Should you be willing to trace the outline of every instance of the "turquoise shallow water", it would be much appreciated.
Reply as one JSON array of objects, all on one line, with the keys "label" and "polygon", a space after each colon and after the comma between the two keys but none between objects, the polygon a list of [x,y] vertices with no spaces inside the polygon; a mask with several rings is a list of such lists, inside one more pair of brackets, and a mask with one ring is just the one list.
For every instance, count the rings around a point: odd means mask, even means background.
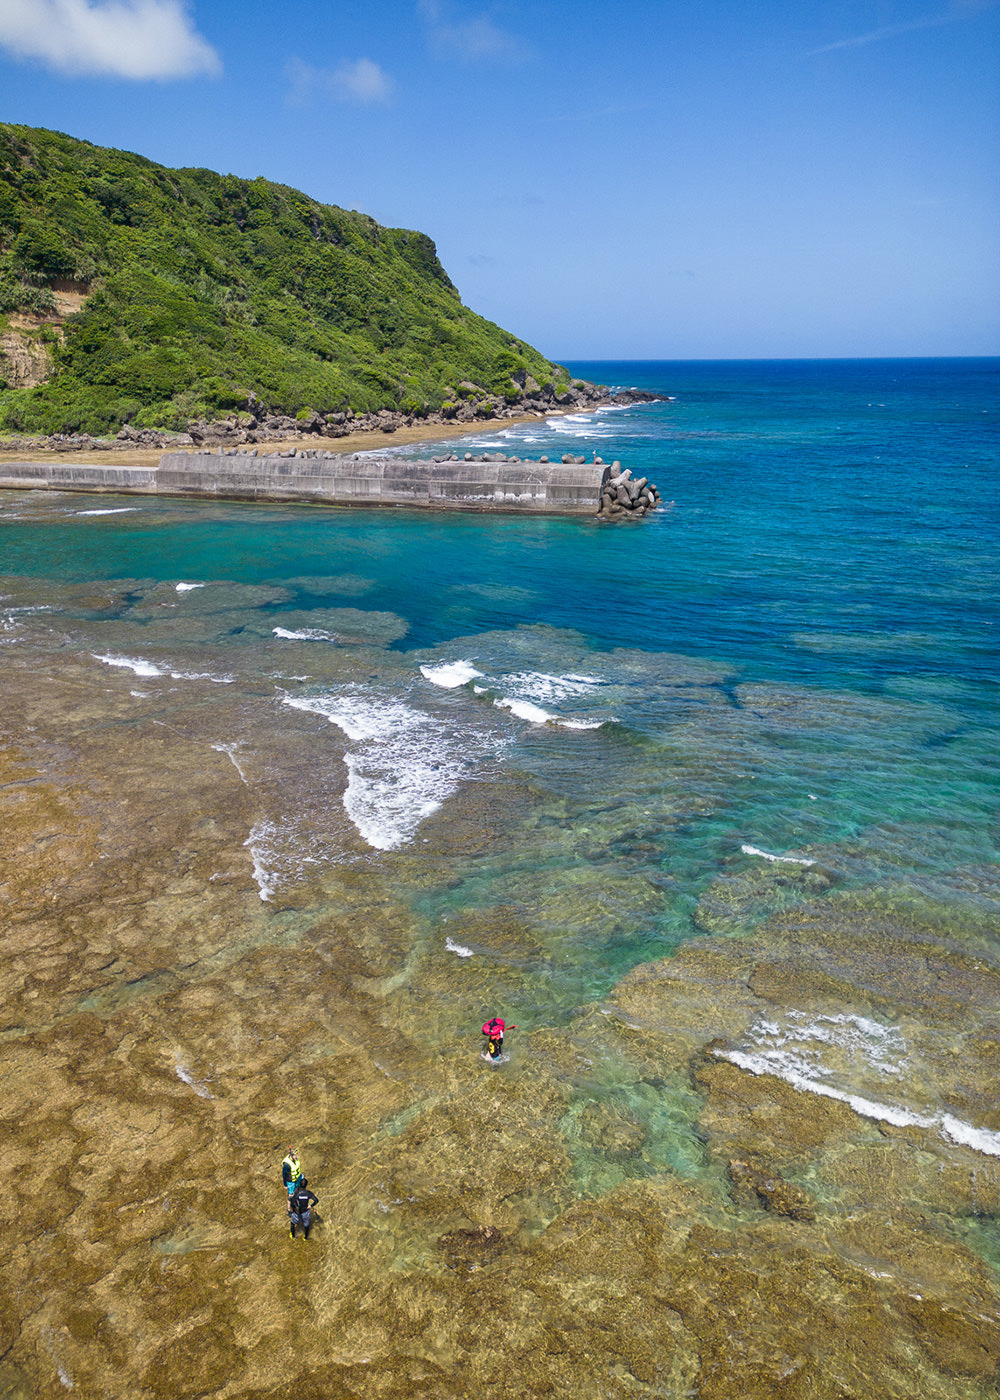
[{"label": "turquoise shallow water", "polygon": [[273,905],[309,886],[321,904],[326,873],[379,861],[445,961],[408,970],[436,1000],[426,1025],[445,1044],[457,1019],[477,1016],[484,998],[515,1004],[524,1025],[558,1023],[588,999],[606,996],[625,972],[699,935],[744,935],[775,914],[825,896],[803,873],[817,865],[843,892],[886,891],[931,911],[943,943],[1000,955],[990,879],[998,858],[996,759],[997,361],[870,362],[575,364],[574,373],[669,394],[670,402],[557,418],[474,439],[521,454],[593,451],[653,478],[670,505],[645,522],[606,528],[587,521],[386,513],[22,494],[0,500],[7,648],[84,664],[98,685],[119,684],[137,709],[196,696],[206,741],[229,755],[260,800],[247,840],[262,900]]}]

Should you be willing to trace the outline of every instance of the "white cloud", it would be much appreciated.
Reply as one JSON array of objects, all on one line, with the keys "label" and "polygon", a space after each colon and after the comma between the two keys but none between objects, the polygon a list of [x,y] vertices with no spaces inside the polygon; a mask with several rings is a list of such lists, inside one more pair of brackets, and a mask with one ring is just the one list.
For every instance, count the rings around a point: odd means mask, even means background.
[{"label": "white cloud", "polygon": [[465,18],[458,14],[454,5],[444,0],[418,0],[418,12],[427,25],[432,46],[441,57],[456,57],[468,61],[493,58],[519,58],[525,55],[526,49],[519,40],[499,29],[486,14]]},{"label": "white cloud", "polygon": [[332,96],[338,100],[368,104],[387,102],[391,97],[396,85],[393,79],[375,62],[364,57],[353,61],[346,61],[331,70],[317,68],[293,58],[286,64],[285,74],[291,85],[290,100],[305,104],[319,94]]},{"label": "white cloud", "polygon": [[95,75],[140,80],[177,78],[221,71],[221,65],[215,50],[196,32],[182,0],[0,0],[0,45],[17,59],[37,60],[57,72],[74,76]]}]

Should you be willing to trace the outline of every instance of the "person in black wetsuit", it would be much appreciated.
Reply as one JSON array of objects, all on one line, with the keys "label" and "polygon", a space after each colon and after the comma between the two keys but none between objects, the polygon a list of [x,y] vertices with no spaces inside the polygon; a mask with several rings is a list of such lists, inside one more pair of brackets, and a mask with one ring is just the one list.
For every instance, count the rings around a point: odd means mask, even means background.
[{"label": "person in black wetsuit", "polygon": [[307,1178],[301,1177],[297,1183],[293,1192],[289,1195],[288,1210],[290,1225],[290,1235],[294,1240],[296,1232],[296,1225],[301,1224],[304,1238],[308,1240],[311,1223],[312,1207],[317,1204],[318,1199],[308,1188]]}]

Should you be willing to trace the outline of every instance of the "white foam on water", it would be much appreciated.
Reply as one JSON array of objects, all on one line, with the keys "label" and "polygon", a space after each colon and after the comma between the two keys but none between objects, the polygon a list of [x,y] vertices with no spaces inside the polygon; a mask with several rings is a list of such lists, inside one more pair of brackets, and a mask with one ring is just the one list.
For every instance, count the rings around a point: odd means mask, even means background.
[{"label": "white foam on water", "polygon": [[544,724],[555,719],[554,715],[527,701],[507,698],[499,698],[494,702],[497,707],[506,709],[518,717],[534,724]]},{"label": "white foam on water", "polygon": [[168,676],[175,680],[204,680],[218,684],[235,684],[235,678],[231,676],[216,676],[209,673],[197,673],[167,670],[143,658],[132,658],[110,654],[91,653],[94,658],[108,665],[132,670],[136,675],[150,678]]},{"label": "white foam on water", "polygon": [[272,824],[265,820],[254,825],[244,846],[249,849],[253,864],[253,877],[258,886],[260,899],[265,902],[270,901],[276,889],[277,873],[267,868],[264,861],[272,858],[271,841],[275,833]]},{"label": "white foam on water", "polygon": [[593,720],[561,717],[544,706],[556,706],[568,699],[592,696],[605,682],[602,677],[577,673],[555,674],[539,672],[519,672],[503,676],[499,683],[505,693],[504,697],[495,701],[499,707],[506,708],[519,717],[536,724],[552,722],[567,728],[578,729],[599,728],[607,719]]},{"label": "white foam on water", "polygon": [[175,584],[175,589],[179,594],[206,587],[205,583],[182,582]]},{"label": "white foam on water", "polygon": [[170,677],[175,680],[204,680],[216,684],[234,684],[236,678],[231,676],[217,676],[210,673],[198,673],[170,671]]},{"label": "white foam on water", "polygon": [[249,786],[248,780],[242,767],[236,757],[236,744],[226,744],[218,743],[210,745],[214,751],[225,753],[229,758],[244,783]]},{"label": "white foam on water", "polygon": [[772,854],[749,844],[743,844],[740,849],[745,854],[759,857],[771,862],[793,863],[805,866],[812,866],[816,862],[812,859]]},{"label": "white foam on water", "polygon": [[814,1065],[815,1072],[830,1075],[833,1067],[823,1067],[820,1057],[824,1049],[838,1052],[849,1065],[861,1062],[880,1075],[900,1075],[905,1065],[906,1043],[900,1030],[851,1013],[816,1015],[793,1011],[787,1014],[785,1025],[762,1017],[747,1034],[755,1048],[803,1067]]},{"label": "white foam on water", "polygon": [[364,840],[376,850],[393,850],[411,841],[421,823],[453,795],[466,772],[469,759],[488,742],[488,736],[454,732],[454,727],[401,702],[356,687],[337,694],[308,697],[284,696],[284,705],[321,715],[338,727],[355,746],[343,758],[350,774],[343,801],[346,812]]},{"label": "white foam on water", "polygon": [[195,1079],[178,1058],[175,1062],[175,1070],[177,1077],[194,1089],[195,1093],[202,1098],[213,1099],[214,1097],[204,1084]]},{"label": "white foam on water", "polygon": [[290,630],[276,626],[272,631],[273,635],[281,639],[304,641],[328,641],[333,642],[338,640],[337,635],[318,628],[308,628],[297,630]]},{"label": "white foam on water", "polygon": [[616,405],[606,405],[598,407],[594,412],[597,414],[605,414],[628,411],[635,405],[629,404],[618,404]]},{"label": "white foam on water", "polygon": [[1000,1133],[985,1129],[976,1128],[948,1114],[942,1114],[941,1125],[944,1132],[952,1141],[969,1147],[983,1154],[1000,1157]]},{"label": "white foam on water", "polygon": [[468,958],[474,955],[472,950],[456,943],[447,935],[445,942],[445,946],[446,950],[454,953],[461,958]]},{"label": "white foam on water", "polygon": [[583,439],[605,436],[595,432],[593,425],[583,426],[566,419],[550,420],[548,425],[552,431],[560,435]]},{"label": "white foam on water", "polygon": [[82,516],[94,516],[111,515],[121,513],[126,513],[138,511],[139,507],[126,507],[124,508],[104,508],[81,510],[73,513]]},{"label": "white foam on water", "polygon": [[564,699],[590,695],[605,683],[602,677],[571,673],[561,675],[536,672],[522,672],[505,675],[501,683],[504,689],[520,699],[527,699],[549,704],[560,704]]},{"label": "white foam on water", "polygon": [[437,811],[458,785],[459,774],[454,766],[437,764],[417,745],[390,746],[378,745],[374,750],[344,756],[350,778],[343,798],[345,810],[364,840],[376,850],[395,850],[412,839],[422,821]]},{"label": "white foam on water", "polygon": [[387,701],[380,704],[375,698],[356,689],[337,694],[316,696],[283,696],[282,703],[291,708],[320,715],[341,729],[348,738],[355,741],[374,739],[394,728],[406,728],[413,712],[401,702]]},{"label": "white foam on water", "polygon": [[137,676],[154,677],[166,675],[165,671],[153,663],[141,658],[131,658],[107,654],[101,654],[91,653],[94,658],[108,665],[132,670]]},{"label": "white foam on water", "polygon": [[845,1103],[860,1115],[898,1127],[915,1127],[937,1131],[948,1140],[986,1155],[1000,1157],[1000,1133],[971,1125],[945,1111],[918,1111],[899,1104],[888,1103],[830,1081],[868,1074],[876,1077],[901,1076],[905,1068],[906,1043],[899,1029],[849,1014],[810,1017],[803,1013],[791,1012],[784,1027],[771,1020],[760,1020],[747,1032],[747,1049],[717,1050],[712,1053],[756,1075],[772,1074],[797,1090]]},{"label": "white foam on water", "polygon": [[419,668],[425,679],[438,686],[449,689],[454,689],[466,684],[474,678],[481,677],[483,673],[475,668],[470,661],[460,660],[450,663],[443,663],[436,666],[421,664]]}]

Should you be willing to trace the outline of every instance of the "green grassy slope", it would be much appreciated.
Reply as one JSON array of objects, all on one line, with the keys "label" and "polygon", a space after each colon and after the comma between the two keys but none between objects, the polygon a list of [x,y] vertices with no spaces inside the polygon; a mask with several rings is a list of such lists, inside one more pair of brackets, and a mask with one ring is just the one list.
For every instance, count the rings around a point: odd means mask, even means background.
[{"label": "green grassy slope", "polygon": [[13,316],[39,318],[54,308],[53,293],[73,282],[90,292],[82,310],[66,319],[62,332],[39,321],[34,335],[49,343],[53,372],[41,386],[14,389],[0,378],[0,430],[38,433],[107,431],[124,424],[182,429],[191,417],[212,417],[241,408],[252,390],[275,411],[399,408],[414,414],[438,407],[463,379],[516,399],[511,375],[523,371],[544,383],[568,377],[537,352],[463,306],[427,235],[382,227],[365,215],[318,203],[294,189],[261,179],[245,180],[200,169],[168,169],[144,158],[39,129],[0,123],[0,332]]}]

